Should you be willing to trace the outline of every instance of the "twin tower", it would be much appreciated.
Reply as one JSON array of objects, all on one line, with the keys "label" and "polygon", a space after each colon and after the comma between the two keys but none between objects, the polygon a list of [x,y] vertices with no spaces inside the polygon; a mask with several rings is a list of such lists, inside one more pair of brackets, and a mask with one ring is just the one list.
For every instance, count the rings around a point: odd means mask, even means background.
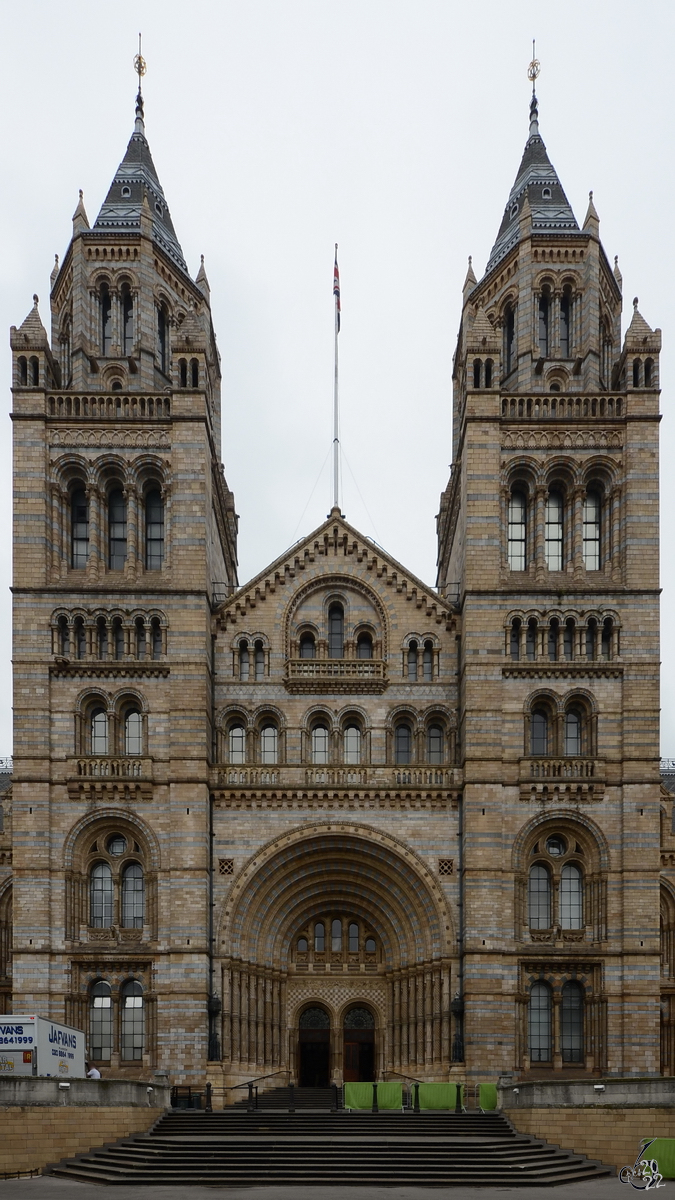
[{"label": "twin tower", "polygon": [[0,844],[0,1002],[6,1011],[37,1011],[87,1030],[89,1058],[114,1075],[233,1084],[277,1071],[300,1086],[383,1078],[389,1070],[428,1079],[490,1080],[505,1070],[524,1077],[672,1073],[675,1068],[675,839],[671,802],[659,779],[658,449],[660,336],[635,309],[621,342],[622,276],[604,255],[593,198],[580,228],[540,136],[534,96],[524,153],[484,275],[467,274],[453,375],[453,467],[438,515],[437,586],[423,583],[332,510],[325,523],[245,586],[237,584],[235,506],[221,467],[221,374],[204,267],[191,279],[152,160],[139,93],[134,133],[93,226],[79,198],[68,253],[51,274],[51,340],[35,307],[12,331],[14,463],[14,774]]}]

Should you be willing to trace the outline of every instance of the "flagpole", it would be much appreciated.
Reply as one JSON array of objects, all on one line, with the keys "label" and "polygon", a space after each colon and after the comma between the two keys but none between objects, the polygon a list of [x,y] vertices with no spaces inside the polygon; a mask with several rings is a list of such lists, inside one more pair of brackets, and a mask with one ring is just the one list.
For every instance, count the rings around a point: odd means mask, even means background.
[{"label": "flagpole", "polygon": [[337,264],[337,254],[338,246],[336,242],[335,247],[334,287],[335,314],[334,327],[334,425],[333,452],[333,507],[339,507],[339,412],[338,389],[338,343],[340,302],[339,291],[339,278]]}]

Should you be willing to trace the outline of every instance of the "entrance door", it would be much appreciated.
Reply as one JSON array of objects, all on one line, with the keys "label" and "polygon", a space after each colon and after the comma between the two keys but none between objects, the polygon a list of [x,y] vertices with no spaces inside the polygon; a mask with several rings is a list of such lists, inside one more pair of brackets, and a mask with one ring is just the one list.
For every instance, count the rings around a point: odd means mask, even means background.
[{"label": "entrance door", "polygon": [[345,1016],[344,1025],[343,1056],[343,1074],[344,1082],[373,1082],[375,1078],[375,1038],[374,1019],[369,1010],[360,1007],[349,1010]]},{"label": "entrance door", "polygon": [[321,1007],[316,1006],[304,1010],[300,1017],[299,1025],[298,1068],[298,1082],[300,1087],[328,1087],[330,1080],[330,1020],[328,1012]]}]

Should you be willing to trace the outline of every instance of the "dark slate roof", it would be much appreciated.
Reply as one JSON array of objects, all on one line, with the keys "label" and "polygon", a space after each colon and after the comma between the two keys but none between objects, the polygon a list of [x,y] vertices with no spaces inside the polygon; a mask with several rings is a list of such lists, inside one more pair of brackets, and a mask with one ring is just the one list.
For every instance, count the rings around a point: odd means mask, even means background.
[{"label": "dark slate roof", "polygon": [[533,93],[530,109],[530,133],[516,179],[511,190],[497,238],[491,252],[486,274],[519,242],[520,230],[519,218],[526,194],[531,208],[532,231],[536,233],[568,231],[579,232],[579,227],[555,170],[549,159],[544,142],[539,132],[537,99]]},{"label": "dark slate roof", "polygon": [[145,135],[142,97],[139,91],[136,103],[136,119],[134,132],[129,142],[126,153],[117,170],[107,196],[93,226],[94,230],[118,230],[134,232],[140,230],[140,216],[144,197],[146,193],[153,224],[153,239],[184,272],[188,273],[181,247],[177,239],[166,200],[153,162],[149,145]]}]

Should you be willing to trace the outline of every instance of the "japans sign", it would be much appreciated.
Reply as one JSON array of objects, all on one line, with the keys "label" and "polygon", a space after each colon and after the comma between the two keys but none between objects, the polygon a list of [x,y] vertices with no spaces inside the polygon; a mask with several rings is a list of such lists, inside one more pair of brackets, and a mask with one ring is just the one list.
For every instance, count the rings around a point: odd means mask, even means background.
[{"label": "japans sign", "polygon": [[13,1015],[0,1018],[0,1075],[27,1076],[52,1076],[85,1078],[85,1036],[83,1032],[36,1015]]}]

